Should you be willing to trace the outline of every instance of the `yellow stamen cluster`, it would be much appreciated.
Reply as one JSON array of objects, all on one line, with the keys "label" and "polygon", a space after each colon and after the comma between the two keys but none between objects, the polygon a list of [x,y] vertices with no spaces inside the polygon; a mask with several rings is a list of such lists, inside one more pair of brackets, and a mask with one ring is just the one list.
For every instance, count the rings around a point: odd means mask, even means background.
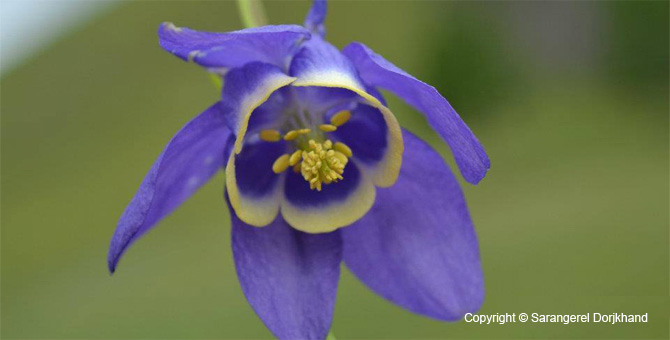
[{"label": "yellow stamen cluster", "polygon": [[310,189],[316,189],[321,192],[322,187],[322,183],[328,184],[343,179],[342,175],[345,167],[349,159],[339,152],[332,149],[333,143],[327,139],[323,144],[310,139],[309,144],[309,149],[303,150],[301,154],[302,160],[300,171],[304,179],[310,183]]},{"label": "yellow stamen cluster", "polygon": [[280,173],[292,166],[295,172],[300,172],[305,180],[310,183],[310,189],[314,189],[321,191],[323,183],[328,184],[341,180],[344,169],[349,160],[348,158],[352,156],[351,149],[343,143],[338,142],[334,144],[329,139],[322,143],[317,142],[311,138],[308,143],[308,147],[303,150],[296,150],[292,155],[284,154],[277,158],[273,164],[272,169],[275,173]]},{"label": "yellow stamen cluster", "polygon": [[[322,143],[310,138],[305,145],[305,139],[300,139],[301,142],[295,141],[300,148],[291,154],[285,154],[276,159],[272,167],[273,172],[280,173],[291,167],[297,173],[301,173],[304,179],[310,183],[310,189],[321,191],[323,184],[330,184],[343,179],[344,168],[352,155],[352,150],[346,145],[340,142],[333,143],[330,139]],[[310,134],[312,130],[307,128],[288,131],[283,137],[278,130],[264,130],[259,133],[260,139],[270,142],[275,142],[281,139],[292,141],[303,135]],[[322,124],[318,126],[320,131],[327,132],[336,131],[338,127],[344,124],[350,119],[351,115],[350,111],[340,111],[330,119],[330,124]]]}]

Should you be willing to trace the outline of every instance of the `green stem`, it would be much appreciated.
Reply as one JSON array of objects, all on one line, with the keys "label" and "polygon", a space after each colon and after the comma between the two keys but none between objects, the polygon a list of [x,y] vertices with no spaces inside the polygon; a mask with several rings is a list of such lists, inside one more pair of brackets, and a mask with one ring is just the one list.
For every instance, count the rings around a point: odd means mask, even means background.
[{"label": "green stem", "polygon": [[264,8],[260,0],[237,0],[238,7],[243,24],[247,28],[267,25],[267,21],[265,13]]},{"label": "green stem", "polygon": [[336,340],[336,339],[332,331],[330,331],[327,336],[326,340]]},{"label": "green stem", "polygon": [[212,84],[217,88],[220,92],[223,86],[223,79],[220,75],[213,73],[209,73]]}]

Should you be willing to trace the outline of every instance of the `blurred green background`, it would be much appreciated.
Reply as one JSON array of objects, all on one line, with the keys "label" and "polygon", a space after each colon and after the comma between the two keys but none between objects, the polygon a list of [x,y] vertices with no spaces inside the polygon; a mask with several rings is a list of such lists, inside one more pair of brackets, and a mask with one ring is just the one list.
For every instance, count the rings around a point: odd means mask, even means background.
[{"label": "blurred green background", "polygon": [[[564,314],[605,313],[650,314],[647,324],[495,324],[443,323],[409,313],[373,294],[344,269],[332,328],[338,338],[588,338],[668,338],[669,324],[668,3],[664,1],[534,2],[332,1],[327,22],[329,40],[340,47],[353,40],[364,42],[391,61],[439,89],[452,103],[485,146],[493,163],[488,176],[477,186],[463,185],[479,237],[487,291],[481,314],[520,313]],[[1,337],[7,339],[158,339],[271,338],[242,295],[231,258],[229,216],[222,197],[224,179],[222,173],[126,253],[115,276],[108,275],[105,259],[108,243],[120,215],[163,146],[182,125],[217,99],[217,92],[200,68],[181,61],[158,48],[156,29],[163,20],[202,30],[225,31],[241,28],[234,1],[126,1],[99,15],[2,76]],[[448,150],[417,113],[398,99],[387,96],[402,125],[429,140],[453,166]],[[301,23],[310,3],[303,1],[267,1],[266,9],[272,23]]]}]

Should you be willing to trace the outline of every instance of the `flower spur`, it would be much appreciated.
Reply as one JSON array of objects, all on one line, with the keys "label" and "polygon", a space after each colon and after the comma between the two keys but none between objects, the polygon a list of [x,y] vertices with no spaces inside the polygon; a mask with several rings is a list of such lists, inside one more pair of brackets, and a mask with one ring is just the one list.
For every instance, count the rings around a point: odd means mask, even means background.
[{"label": "flower spur", "polygon": [[158,27],[160,46],[184,60],[194,62],[225,79],[220,100],[184,126],[172,139],[147,174],[138,191],[122,215],[110,245],[108,262],[111,273],[128,247],[184,201],[223,167],[226,174],[225,197],[231,212],[233,253],[238,277],[244,293],[255,312],[279,339],[325,338],[331,323],[342,260],[363,283],[381,296],[410,311],[442,320],[454,321],[482,306],[484,290],[477,240],[459,184],[439,155],[419,138],[401,128],[376,87],[387,89],[420,111],[450,147],[465,180],[476,185],[489,169],[489,160],[483,148],[449,103],[433,88],[402,71],[361,43],[352,43],[340,51],[324,39],[325,1],[314,1],[303,26],[291,25],[266,26],[225,33],[200,32],[166,23]]}]

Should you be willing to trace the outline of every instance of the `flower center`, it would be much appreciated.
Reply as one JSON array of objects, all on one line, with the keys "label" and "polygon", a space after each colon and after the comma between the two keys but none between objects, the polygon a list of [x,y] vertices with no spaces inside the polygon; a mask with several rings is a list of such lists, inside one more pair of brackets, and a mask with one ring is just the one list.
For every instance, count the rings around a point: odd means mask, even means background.
[{"label": "flower center", "polygon": [[310,183],[310,189],[316,189],[320,191],[323,183],[328,184],[343,179],[342,175],[345,167],[348,162],[348,157],[343,153],[339,151],[333,150],[333,143],[328,139],[322,144],[309,139],[309,150],[295,151],[300,153],[302,160],[300,167],[300,171],[304,179]]},{"label": "flower center", "polygon": [[273,171],[278,174],[293,166],[293,172],[300,173],[309,184],[311,189],[321,191],[323,184],[331,184],[343,179],[344,169],[352,154],[351,148],[340,142],[333,143],[330,139],[326,139],[322,134],[336,131],[338,127],[346,123],[352,114],[348,111],[341,111],[331,117],[330,124],[319,124],[319,129],[322,133],[312,133],[312,129],[306,128],[290,130],[282,136],[278,130],[262,130],[258,135],[263,141],[274,142],[281,140],[293,141],[296,149],[292,154],[285,154],[276,159],[272,167]]}]

